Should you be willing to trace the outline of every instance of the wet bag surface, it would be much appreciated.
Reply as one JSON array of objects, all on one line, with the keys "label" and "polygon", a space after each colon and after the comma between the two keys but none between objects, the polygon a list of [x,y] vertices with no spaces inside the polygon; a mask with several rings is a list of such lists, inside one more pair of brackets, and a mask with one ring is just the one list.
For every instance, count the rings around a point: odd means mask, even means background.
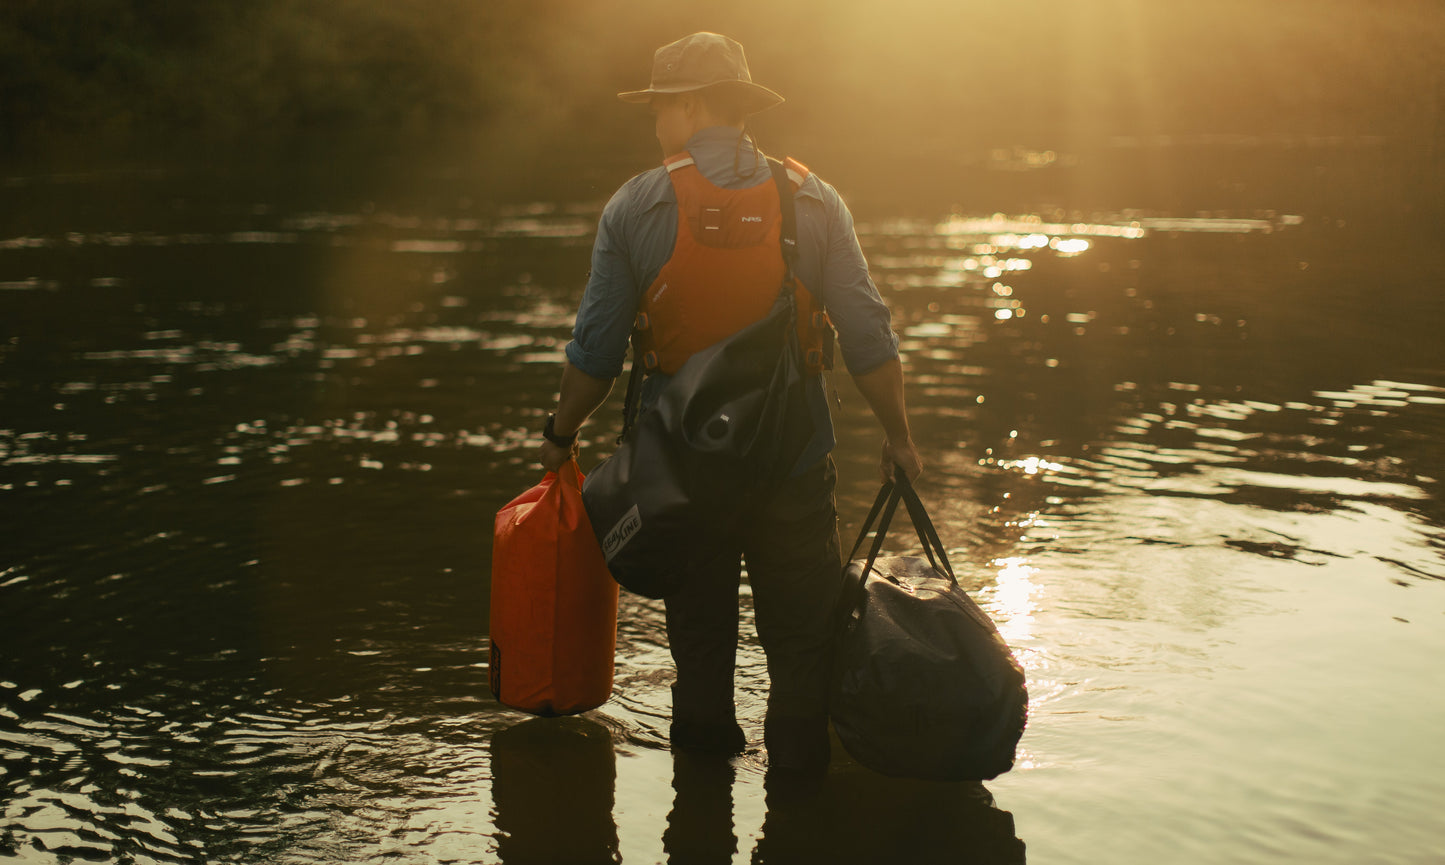
[{"label": "wet bag surface", "polygon": [[[881,509],[883,515],[868,559],[851,561],[845,571],[844,608],[835,667],[836,678],[831,711],[835,728],[847,751],[862,764],[887,775],[932,780],[988,780],[1010,769],[1026,722],[1028,699],[1024,672],[988,615],[959,587],[934,528],[915,492],[902,476],[882,490],[854,548],[855,553]],[[927,556],[879,557],[879,549],[900,498],[907,504]]]},{"label": "wet bag surface", "polygon": [[505,705],[540,715],[574,714],[594,708],[609,700],[613,680],[618,596],[618,587],[609,574],[581,501],[582,474],[573,460],[497,512],[495,523],[491,593],[489,681],[492,692]]}]

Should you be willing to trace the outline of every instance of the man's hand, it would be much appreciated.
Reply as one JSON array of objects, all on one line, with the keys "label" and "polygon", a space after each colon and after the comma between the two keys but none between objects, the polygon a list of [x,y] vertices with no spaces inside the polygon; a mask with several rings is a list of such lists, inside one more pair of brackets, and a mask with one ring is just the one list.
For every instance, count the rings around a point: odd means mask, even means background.
[{"label": "man's hand", "polygon": [[[614,380],[595,378],[582,372],[566,360],[564,364],[558,404],[553,420],[553,433],[561,438],[577,432],[592,413],[603,404],[611,390]],[[545,439],[537,452],[537,459],[548,473],[556,471],[579,451],[575,438],[570,447],[560,446]]]},{"label": "man's hand", "polygon": [[544,440],[537,452],[537,458],[546,472],[555,472],[578,452],[578,445],[574,442],[570,448],[563,448],[549,441]]},{"label": "man's hand", "polygon": [[897,444],[890,440],[885,440],[882,450],[882,458],[880,468],[880,475],[883,483],[890,483],[894,478],[894,466],[902,468],[909,481],[913,483],[923,472],[923,463],[912,440],[906,438],[902,444]]}]

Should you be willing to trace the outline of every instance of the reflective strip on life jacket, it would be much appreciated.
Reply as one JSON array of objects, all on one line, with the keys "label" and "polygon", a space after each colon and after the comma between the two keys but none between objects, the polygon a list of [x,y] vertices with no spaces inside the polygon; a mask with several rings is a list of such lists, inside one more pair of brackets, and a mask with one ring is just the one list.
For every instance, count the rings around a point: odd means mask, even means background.
[{"label": "reflective strip on life jacket", "polygon": [[800,187],[810,174],[810,170],[801,163],[790,157],[784,160],[784,165],[790,181],[794,184],[795,188]]},{"label": "reflective strip on life jacket", "polygon": [[[634,333],[634,349],[647,372],[674,373],[693,354],[762,319],[772,307],[787,273],[781,251],[781,208],[775,183],[764,183],[734,191],[718,187],[703,177],[690,155],[683,152],[665,161],[678,204],[677,236],[673,252],[643,296]],[[800,345],[808,371],[813,374],[831,366],[831,324],[805,288],[795,280]],[[790,158],[785,165],[796,186],[809,175],[807,168]]]}]

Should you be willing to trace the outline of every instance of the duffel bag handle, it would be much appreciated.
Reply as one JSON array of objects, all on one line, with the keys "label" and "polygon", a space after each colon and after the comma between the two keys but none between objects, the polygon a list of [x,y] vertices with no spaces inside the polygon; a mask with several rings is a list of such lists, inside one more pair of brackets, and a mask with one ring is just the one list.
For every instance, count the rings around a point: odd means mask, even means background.
[{"label": "duffel bag handle", "polygon": [[938,562],[929,556],[931,564],[937,569],[940,561],[942,565],[942,571],[948,574],[950,581],[957,585],[957,580],[939,535],[921,500],[902,469],[895,466],[896,483],[903,491],[902,500],[907,508],[916,532],[926,551],[932,546],[938,557]]},{"label": "duffel bag handle", "polygon": [[866,581],[880,553],[884,538],[899,501],[903,501],[928,560],[934,569],[943,572],[956,587],[957,581],[943,545],[931,519],[903,469],[895,465],[894,478],[882,486],[850,553],[849,560],[854,558],[875,521],[881,517],[859,584]]}]

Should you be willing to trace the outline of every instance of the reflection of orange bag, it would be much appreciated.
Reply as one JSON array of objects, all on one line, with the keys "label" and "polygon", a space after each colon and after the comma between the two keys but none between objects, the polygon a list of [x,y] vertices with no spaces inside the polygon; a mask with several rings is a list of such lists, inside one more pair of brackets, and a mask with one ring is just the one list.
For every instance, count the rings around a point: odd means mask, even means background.
[{"label": "reflection of orange bag", "polygon": [[540,484],[523,493],[496,514],[493,551],[490,620],[490,688],[496,699],[509,706],[539,715],[573,714],[594,708],[609,700],[612,685],[619,587],[610,576],[581,500],[582,473],[572,459],[556,473],[548,473]]}]

